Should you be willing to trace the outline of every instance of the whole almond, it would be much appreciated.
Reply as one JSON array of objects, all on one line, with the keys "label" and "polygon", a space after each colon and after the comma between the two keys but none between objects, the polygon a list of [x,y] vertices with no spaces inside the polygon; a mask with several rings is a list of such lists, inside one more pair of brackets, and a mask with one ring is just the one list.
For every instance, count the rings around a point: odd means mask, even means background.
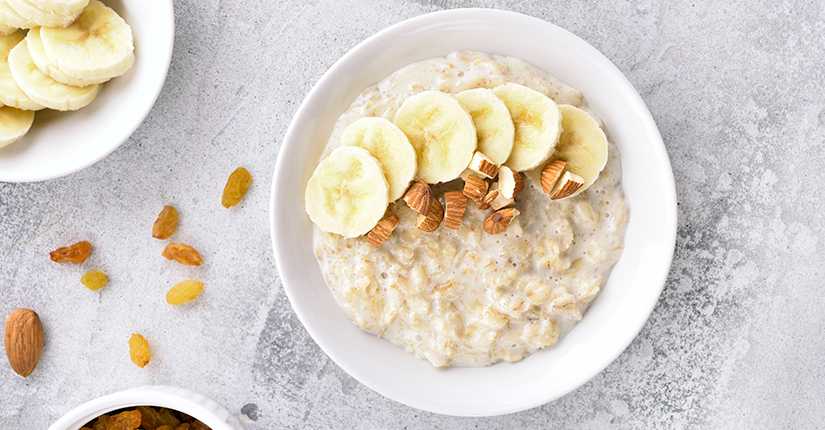
[{"label": "whole almond", "polygon": [[42,324],[38,316],[34,311],[27,309],[18,309],[10,314],[5,324],[5,347],[8,359],[13,370],[21,376],[26,377],[30,375],[37,365],[44,345],[44,333]]}]

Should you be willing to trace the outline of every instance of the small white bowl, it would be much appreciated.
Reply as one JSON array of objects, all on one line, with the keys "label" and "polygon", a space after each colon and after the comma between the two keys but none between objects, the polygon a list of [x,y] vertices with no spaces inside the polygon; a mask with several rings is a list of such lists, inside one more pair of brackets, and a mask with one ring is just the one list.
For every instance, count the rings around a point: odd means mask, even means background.
[{"label": "small white bowl", "polygon": [[[389,27],[359,44],[334,64],[312,89],[294,116],[281,147],[273,180],[271,224],[273,245],[280,278],[293,308],[311,336],[336,363],[356,379],[382,395],[414,407],[443,414],[477,416],[504,414],[531,408],[559,398],[585,383],[609,365],[635,338],[657,302],[667,276],[674,249],[676,230],[676,199],[674,179],[661,136],[644,102],[621,72],[597,50],[569,32],[544,21],[516,13],[494,10],[472,9],[439,12],[420,16]],[[603,121],[610,136],[619,148],[624,173],[622,183],[630,210],[624,250],[609,279],[582,321],[557,343],[515,364],[501,363],[489,367],[437,369],[387,341],[359,330],[339,307],[321,275],[312,248],[312,225],[303,208],[304,189],[337,120],[361,91],[409,63],[462,50],[473,50],[522,58],[582,91],[590,107]]]},{"label": "small white bowl", "polygon": [[243,430],[240,422],[225,409],[212,400],[204,396],[185,389],[167,386],[145,386],[119,392],[92,400],[70,411],[51,426],[47,430],[78,430],[97,417],[118,409],[142,406],[163,407],[184,413],[202,422],[214,430]]},{"label": "small white bowl", "polygon": [[33,127],[22,139],[0,150],[0,181],[15,182],[43,181],[67,175],[89,166],[105,157],[129,138],[146,117],[154,104],[164,83],[171,59],[174,39],[174,16],[172,0],[101,0],[115,11],[132,27],[136,59],[131,69],[122,76],[115,78],[104,84],[95,100],[87,106],[79,110],[70,112],[59,112],[46,109],[36,112]]}]

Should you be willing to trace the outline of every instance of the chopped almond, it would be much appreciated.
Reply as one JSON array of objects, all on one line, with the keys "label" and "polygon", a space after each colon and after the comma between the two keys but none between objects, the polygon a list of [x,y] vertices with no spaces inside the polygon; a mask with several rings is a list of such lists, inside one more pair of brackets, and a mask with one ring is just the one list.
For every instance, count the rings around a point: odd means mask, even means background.
[{"label": "chopped almond", "polygon": [[462,191],[452,191],[444,194],[445,198],[445,207],[446,205],[444,223],[445,227],[458,230],[461,225],[466,208],[467,198]]},{"label": "chopped almond", "polygon": [[477,150],[474,154],[468,167],[471,170],[478,173],[482,176],[491,179],[495,178],[499,171],[500,166],[496,164],[488,157]]},{"label": "chopped almond", "polygon": [[506,208],[497,211],[488,216],[484,223],[484,229],[488,234],[495,235],[505,232],[508,228],[514,217],[518,215],[519,211],[514,208]]},{"label": "chopped almond", "polygon": [[546,165],[542,170],[540,180],[543,189],[545,194],[550,195],[556,183],[561,176],[563,171],[566,166],[567,162],[562,160],[554,160]]},{"label": "chopped almond", "polygon": [[463,190],[463,194],[477,203],[480,204],[488,192],[488,183],[484,180],[474,175],[469,175],[465,180],[465,184]]},{"label": "chopped almond", "polygon": [[403,197],[403,199],[409,207],[416,211],[422,215],[429,214],[431,201],[433,200],[433,194],[429,185],[422,181],[417,181],[409,188]]},{"label": "chopped almond", "polygon": [[438,229],[444,217],[444,209],[440,202],[436,199],[432,198],[429,212],[427,216],[419,215],[416,220],[416,228],[426,232],[433,232]]},{"label": "chopped almond", "polygon": [[503,197],[508,199],[512,199],[519,195],[524,190],[525,184],[520,174],[506,166],[502,166],[499,172],[499,189]]},{"label": "chopped almond", "polygon": [[392,215],[381,220],[368,234],[368,241],[375,246],[378,247],[386,241],[399,223],[399,219],[397,215]]},{"label": "chopped almond", "polygon": [[585,180],[581,177],[569,171],[567,171],[558,182],[552,193],[551,200],[557,200],[562,199],[572,195],[584,185]]}]

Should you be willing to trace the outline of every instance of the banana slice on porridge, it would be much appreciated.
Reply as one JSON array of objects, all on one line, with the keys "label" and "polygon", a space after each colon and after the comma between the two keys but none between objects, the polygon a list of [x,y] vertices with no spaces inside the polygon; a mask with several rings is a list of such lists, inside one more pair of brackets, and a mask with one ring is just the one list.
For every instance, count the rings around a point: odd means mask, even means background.
[{"label": "banana slice on porridge", "polygon": [[551,160],[562,160],[566,161],[565,171],[581,177],[585,182],[573,193],[569,197],[579,194],[593,184],[606,165],[608,152],[608,145],[606,136],[596,120],[585,111],[570,105],[558,105],[562,115],[562,125],[563,129]]},{"label": "banana slice on porridge", "polygon": [[383,118],[375,117],[365,117],[348,126],[344,131],[341,138],[341,145],[346,146],[356,146],[365,149],[381,163],[383,171],[389,185],[389,201],[391,202],[401,198],[404,194],[417,171],[416,153],[406,135],[393,123]]},{"label": "banana slice on porridge", "polygon": [[518,172],[533,169],[549,159],[558,140],[562,127],[559,109],[555,102],[544,94],[519,84],[509,83],[492,89],[493,93],[504,102],[508,109],[515,127],[515,137],[512,153],[504,164]]},{"label": "banana slice on porridge", "polygon": [[389,203],[389,184],[384,175],[380,162],[365,149],[354,146],[343,146],[334,150],[316,168],[307,185],[305,197],[305,208],[312,221],[323,231],[348,237],[356,237],[368,233],[383,217]]},{"label": "banana slice on porridge", "polygon": [[424,91],[405,100],[395,115],[394,122],[407,136],[416,152],[418,167],[416,178],[430,184],[450,181],[459,177],[469,164],[477,146],[476,131],[472,118],[455,97],[438,91]]},{"label": "banana slice on porridge", "polygon": [[515,130],[509,110],[502,100],[497,97],[491,90],[484,88],[479,88],[460,92],[455,96],[469,113],[473,119],[476,129],[479,151],[491,159],[497,165],[503,164],[509,157],[513,148]]}]

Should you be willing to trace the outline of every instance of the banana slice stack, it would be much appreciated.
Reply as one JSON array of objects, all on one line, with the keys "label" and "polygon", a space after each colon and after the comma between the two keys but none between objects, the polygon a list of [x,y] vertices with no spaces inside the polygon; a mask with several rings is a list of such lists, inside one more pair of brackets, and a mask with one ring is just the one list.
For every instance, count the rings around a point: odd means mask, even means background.
[{"label": "banana slice stack", "polygon": [[[5,106],[0,117],[0,149],[22,137],[32,124],[34,111],[46,108],[62,111],[78,110],[92,102],[100,91],[100,84],[125,73],[133,65],[135,58],[131,27],[113,10],[97,0],[0,0],[0,102]],[[29,29],[25,35],[18,29]]]},{"label": "banana slice stack", "polygon": [[[515,83],[508,83],[491,89],[472,89],[452,95],[436,91],[425,91],[410,97],[402,103],[392,122],[382,118],[362,118],[345,129],[340,146],[318,165],[307,185],[305,205],[311,220],[323,231],[354,238],[370,233],[370,242],[378,246],[386,240],[400,220],[394,215],[385,217],[388,205],[402,197],[409,207],[419,212],[416,226],[425,231],[434,231],[445,217],[459,216],[444,222],[452,228],[460,225],[467,199],[474,200],[480,210],[494,209],[483,226],[489,234],[500,234],[518,212],[514,207],[515,198],[525,188],[519,172],[541,171],[540,184],[553,201],[579,195],[597,179],[607,160],[607,139],[597,121],[586,112],[573,106],[558,105],[545,94]],[[428,185],[453,181],[460,177],[464,180],[463,192],[451,192],[446,212]]]}]

